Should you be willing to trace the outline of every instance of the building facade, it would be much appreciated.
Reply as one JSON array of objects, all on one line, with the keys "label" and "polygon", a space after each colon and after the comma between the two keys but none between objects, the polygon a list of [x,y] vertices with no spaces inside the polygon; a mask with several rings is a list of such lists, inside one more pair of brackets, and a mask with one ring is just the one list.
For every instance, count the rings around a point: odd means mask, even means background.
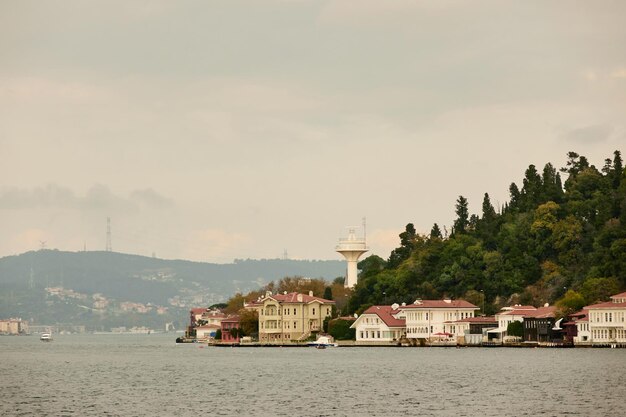
[{"label": "building facade", "polygon": [[239,332],[240,324],[240,317],[237,315],[221,320],[221,334],[222,336],[221,341],[224,343],[240,343],[240,336]]},{"label": "building facade", "polygon": [[609,297],[612,301],[591,305],[584,308],[587,312],[590,337],[590,341],[592,345],[601,345],[626,344],[626,292]]},{"label": "building facade", "polygon": [[406,323],[406,335],[407,339],[413,339],[428,342],[440,340],[443,337],[452,337],[458,333],[455,326],[454,333],[446,332],[446,322],[450,322],[472,317],[478,309],[480,308],[464,300],[457,300],[445,299],[443,300],[416,300],[414,304],[399,307],[404,312]]},{"label": "building facade", "polygon": [[264,343],[278,343],[301,342],[313,335],[322,331],[324,320],[328,317],[332,317],[332,308],[336,302],[313,296],[312,290],[309,294],[292,293],[274,294],[270,293],[253,303],[247,304],[246,308],[257,310],[259,315],[259,342]]},{"label": "building facade", "polygon": [[391,306],[372,306],[362,313],[350,327],[356,329],[356,345],[366,345],[379,344],[384,345],[398,343],[402,338],[406,336],[406,324],[403,312],[398,304],[394,304]]}]

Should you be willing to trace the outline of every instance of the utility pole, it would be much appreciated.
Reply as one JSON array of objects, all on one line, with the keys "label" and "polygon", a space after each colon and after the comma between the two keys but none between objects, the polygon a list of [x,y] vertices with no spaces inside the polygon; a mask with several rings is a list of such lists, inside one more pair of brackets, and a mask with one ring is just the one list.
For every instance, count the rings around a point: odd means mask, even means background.
[{"label": "utility pole", "polygon": [[107,224],[106,243],[106,250],[107,252],[111,252],[112,251],[111,236],[111,224],[110,217],[107,217]]}]

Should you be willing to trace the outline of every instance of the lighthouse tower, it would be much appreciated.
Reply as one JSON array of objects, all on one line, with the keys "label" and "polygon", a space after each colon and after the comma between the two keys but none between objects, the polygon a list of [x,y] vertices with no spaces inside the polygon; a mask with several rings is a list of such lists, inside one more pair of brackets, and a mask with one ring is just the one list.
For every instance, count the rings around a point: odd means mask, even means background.
[{"label": "lighthouse tower", "polygon": [[345,288],[353,288],[357,283],[357,263],[360,256],[364,253],[368,251],[366,244],[365,236],[362,238],[357,237],[354,228],[349,228],[348,238],[340,238],[339,243],[336,247],[336,251],[342,254],[345,258],[347,262],[347,275],[345,281]]}]

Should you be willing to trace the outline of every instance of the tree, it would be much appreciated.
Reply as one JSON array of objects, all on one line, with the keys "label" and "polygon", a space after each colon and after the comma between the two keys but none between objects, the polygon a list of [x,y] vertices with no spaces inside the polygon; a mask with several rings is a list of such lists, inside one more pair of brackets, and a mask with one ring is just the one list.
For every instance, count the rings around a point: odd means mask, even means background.
[{"label": "tree", "polygon": [[430,233],[430,239],[442,239],[442,234],[440,229],[437,223],[434,223]]},{"label": "tree", "polygon": [[329,300],[333,300],[332,290],[331,287],[327,286],[326,288],[325,286],[323,298]]},{"label": "tree", "polygon": [[392,251],[389,257],[388,263],[387,267],[394,268],[398,267],[404,260],[408,259],[416,241],[417,235],[414,225],[412,223],[408,223],[405,228],[405,231],[399,234],[400,240],[400,246]]},{"label": "tree", "polygon": [[586,305],[585,298],[581,294],[577,292],[572,290],[568,290],[562,298],[556,302],[556,306],[558,310],[559,317],[566,317],[571,314],[580,310]]},{"label": "tree", "polygon": [[466,198],[461,195],[457,200],[455,207],[455,212],[457,217],[454,222],[453,231],[454,234],[461,234],[465,233],[467,228],[469,224],[469,215],[468,202]]},{"label": "tree", "polygon": [[217,329],[215,335],[214,339],[217,340],[221,340],[222,338],[222,333],[221,329]]},{"label": "tree", "polygon": [[329,322],[328,332],[334,339],[339,340],[354,340],[356,332],[355,329],[351,329],[350,327],[355,321],[338,318],[339,319],[334,319]]},{"label": "tree", "polygon": [[258,337],[259,324],[258,323],[258,313],[254,310],[250,310],[244,309],[239,312],[240,318],[240,334],[243,336],[250,336],[255,338]]},{"label": "tree", "polygon": [[522,322],[518,321],[512,321],[514,322],[509,323],[507,327],[507,335],[510,336],[523,337],[523,326]]}]

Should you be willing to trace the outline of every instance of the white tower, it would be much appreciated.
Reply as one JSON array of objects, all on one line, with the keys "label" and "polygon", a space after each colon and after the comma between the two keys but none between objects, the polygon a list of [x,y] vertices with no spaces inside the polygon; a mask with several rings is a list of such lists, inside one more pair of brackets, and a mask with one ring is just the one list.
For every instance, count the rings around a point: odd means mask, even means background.
[{"label": "white tower", "polygon": [[344,284],[346,288],[353,288],[357,283],[357,263],[360,256],[369,250],[366,245],[365,235],[363,238],[357,238],[354,228],[349,228],[348,238],[340,238],[339,243],[336,247],[336,251],[342,254],[345,258],[347,262],[347,275]]}]

